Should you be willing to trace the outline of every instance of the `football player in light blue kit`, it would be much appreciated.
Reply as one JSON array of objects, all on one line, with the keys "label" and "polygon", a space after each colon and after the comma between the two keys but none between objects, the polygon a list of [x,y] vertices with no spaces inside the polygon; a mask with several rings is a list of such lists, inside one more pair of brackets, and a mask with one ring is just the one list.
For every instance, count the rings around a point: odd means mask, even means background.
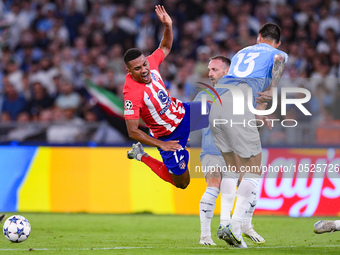
[{"label": "football player in light blue kit", "polygon": [[[221,154],[215,145],[209,127],[202,129],[202,147],[200,155],[200,159],[207,187],[201,199],[199,208],[200,212],[200,216],[201,234],[199,243],[203,245],[216,245],[211,237],[211,222],[214,212],[216,200],[220,192],[220,185],[222,180],[223,174],[221,171],[221,167],[225,166],[224,160]],[[220,78],[227,74],[230,64],[230,59],[223,56],[216,56],[211,58],[208,67],[209,72],[208,75],[213,86],[215,86]],[[207,92],[213,93],[209,88],[208,89],[199,93],[194,100],[195,101],[201,100],[202,94],[208,95]],[[222,192],[221,190],[221,218],[222,216]]]},{"label": "football player in light blue kit", "polygon": [[[243,106],[238,100],[239,108],[244,106],[244,113],[240,115],[232,114],[239,109],[233,109],[233,94],[229,89],[223,88],[217,90],[222,100],[222,105],[212,105],[209,117],[210,126],[213,138],[217,148],[221,151],[226,163],[228,171],[226,181],[222,184],[228,187],[229,206],[228,210],[232,211],[237,182],[240,177],[243,177],[237,192],[237,200],[232,218],[222,220],[217,234],[219,238],[224,240],[230,245],[242,248],[247,247],[242,237],[241,231],[242,221],[246,212],[257,196],[259,179],[262,173],[261,164],[261,146],[259,134],[256,124],[250,120],[260,119],[268,126],[264,117],[254,115],[248,108],[248,88],[252,89],[252,95],[253,102],[258,102],[265,103],[271,100],[272,96],[272,89],[276,87],[281,77],[288,58],[287,54],[277,49],[280,45],[280,29],[276,24],[268,23],[261,27],[257,40],[257,44],[240,50],[232,59],[230,68],[228,74],[219,81],[219,84],[224,84],[236,86],[235,88],[230,88],[238,91],[242,91],[244,99]],[[234,159],[234,154],[238,155],[241,161],[241,167],[236,169],[237,164]],[[259,104],[253,103],[257,110],[264,110],[265,104]]]},{"label": "football player in light blue kit", "polygon": [[[209,127],[202,129],[202,147],[200,157],[202,168],[207,185],[207,187],[200,201],[200,212],[201,234],[199,243],[203,245],[216,245],[211,237],[211,222],[214,212],[217,197],[221,192],[221,211],[220,215],[221,219],[230,217],[230,212],[224,210],[225,201],[229,201],[225,197],[225,192],[222,188],[220,191],[220,186],[224,181],[223,177],[224,173],[221,168],[225,167],[224,159],[214,143]],[[229,58],[220,55],[211,58],[208,67],[209,72],[208,75],[213,86],[215,86],[222,77],[227,74],[231,62]],[[243,221],[245,228],[242,228],[242,233],[251,238],[255,244],[265,243],[264,238],[259,235],[253,228],[251,225],[251,221],[254,209],[254,207],[249,206],[249,210],[247,212]],[[196,97],[194,101],[201,99],[202,94],[208,95],[207,92],[213,93],[208,87],[207,91],[200,92]],[[227,188],[225,184],[221,187]],[[253,204],[257,204],[255,200]]]}]

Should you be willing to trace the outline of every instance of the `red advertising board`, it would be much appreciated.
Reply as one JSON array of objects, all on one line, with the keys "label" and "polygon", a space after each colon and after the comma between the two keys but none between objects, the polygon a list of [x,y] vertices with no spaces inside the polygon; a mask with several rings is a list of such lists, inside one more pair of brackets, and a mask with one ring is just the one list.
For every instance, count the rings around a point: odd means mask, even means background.
[{"label": "red advertising board", "polygon": [[257,206],[256,213],[261,214],[288,215],[293,217],[304,216],[319,216],[323,215],[334,216],[340,214],[340,149],[328,148],[330,149],[264,149],[262,158],[263,176],[260,182],[260,192]]}]

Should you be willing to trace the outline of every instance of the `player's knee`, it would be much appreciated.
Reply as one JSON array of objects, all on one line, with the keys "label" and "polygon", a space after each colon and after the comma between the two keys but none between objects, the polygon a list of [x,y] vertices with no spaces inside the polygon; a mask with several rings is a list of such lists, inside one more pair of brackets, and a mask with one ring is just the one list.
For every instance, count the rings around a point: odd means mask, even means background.
[{"label": "player's knee", "polygon": [[182,189],[186,189],[190,182],[190,179],[186,180],[184,180],[176,184],[176,187]]},{"label": "player's knee", "polygon": [[181,183],[177,185],[177,188],[184,189],[186,189],[189,184],[190,183]]},{"label": "player's knee", "polygon": [[206,179],[207,183],[208,188],[209,187],[213,187],[220,188],[221,179],[219,178],[208,178]]},{"label": "player's knee", "polygon": [[221,179],[221,173],[217,171],[211,171],[213,172],[208,172],[206,175],[205,179],[207,183],[207,186],[210,187],[215,187],[219,188],[220,187]]}]

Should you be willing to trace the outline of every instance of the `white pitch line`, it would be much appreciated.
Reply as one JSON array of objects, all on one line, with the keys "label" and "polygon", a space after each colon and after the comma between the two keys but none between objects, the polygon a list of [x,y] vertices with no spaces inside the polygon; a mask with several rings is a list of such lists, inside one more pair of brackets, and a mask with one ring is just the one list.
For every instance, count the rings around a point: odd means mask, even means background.
[{"label": "white pitch line", "polygon": [[[340,245],[319,245],[301,246],[267,246],[256,245],[252,246],[248,246],[248,249],[274,249],[293,248],[314,248],[331,248],[340,247]],[[230,246],[220,247],[207,246],[204,246],[200,247],[189,247],[184,249],[206,249],[217,250],[224,249],[229,247],[231,248]],[[167,247],[167,249],[171,249],[171,247]],[[179,248],[175,248],[173,249],[177,249]],[[235,249],[237,249],[236,246]]]},{"label": "white pitch line", "polygon": [[[27,248],[25,249],[21,248],[17,249],[9,248],[0,248],[0,251],[27,251],[31,249],[34,251],[34,250],[39,251],[64,251],[62,250],[69,251],[76,251],[97,250],[108,250],[141,249],[180,249],[182,248],[174,247],[141,247],[103,247],[101,248],[64,248],[60,249],[56,248]],[[252,249],[273,249],[294,248],[325,248],[340,247],[340,245],[311,245],[309,246],[251,246],[247,248]],[[184,249],[193,250],[203,249],[216,250],[220,250],[226,248],[230,246],[221,247],[204,246],[200,247],[187,247]]]},{"label": "white pitch line", "polygon": [[46,251],[68,250],[72,251],[93,250],[111,250],[130,249],[149,249],[154,247],[104,247],[102,248],[64,248],[60,249],[56,248],[27,248],[25,249],[21,248],[17,249],[11,248],[5,249],[7,248],[0,249],[0,251],[29,251],[27,250]]},{"label": "white pitch line", "polygon": [[261,249],[267,249],[274,248],[272,249],[285,248],[299,248],[303,247],[307,248],[311,247],[309,248],[325,248],[340,247],[340,245],[312,245],[308,246],[272,246],[274,247],[266,246],[260,246],[252,247],[250,248]]}]

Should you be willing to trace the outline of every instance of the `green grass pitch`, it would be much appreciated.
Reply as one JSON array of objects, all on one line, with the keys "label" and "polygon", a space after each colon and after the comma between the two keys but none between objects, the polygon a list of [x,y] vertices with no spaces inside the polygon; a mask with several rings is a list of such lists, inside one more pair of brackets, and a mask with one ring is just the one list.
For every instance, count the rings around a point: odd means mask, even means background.
[{"label": "green grass pitch", "polygon": [[267,241],[262,245],[255,245],[248,239],[244,239],[250,248],[246,249],[230,248],[224,241],[218,240],[216,233],[219,222],[219,216],[214,216],[212,224],[212,237],[218,246],[203,246],[198,244],[200,232],[199,216],[186,216],[139,214],[122,215],[106,214],[59,214],[7,213],[7,217],[14,214],[19,214],[24,216],[30,221],[32,228],[31,236],[23,243],[10,243],[3,235],[0,239],[0,254],[137,254],[260,254],[340,254],[340,232],[317,235],[313,233],[313,223],[322,218],[300,218],[257,216],[253,219],[254,227]]}]

